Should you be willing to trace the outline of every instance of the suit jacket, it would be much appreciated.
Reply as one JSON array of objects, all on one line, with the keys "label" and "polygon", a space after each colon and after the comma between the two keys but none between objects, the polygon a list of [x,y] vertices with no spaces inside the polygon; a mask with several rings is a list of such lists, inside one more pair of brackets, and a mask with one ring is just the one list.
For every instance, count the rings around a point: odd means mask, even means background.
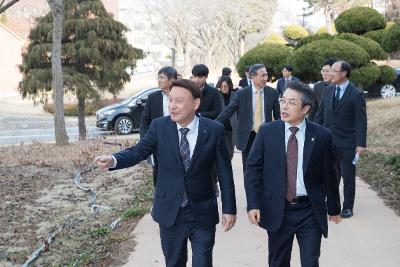
[{"label": "suit jacket", "polygon": [[147,101],[141,116],[141,121],[139,130],[140,136],[140,138],[143,138],[147,132],[150,126],[151,121],[154,119],[158,118],[163,117],[163,95],[162,91],[158,91],[153,93],[149,94]]},{"label": "suit jacket", "polygon": [[239,82],[239,86],[243,88],[247,87],[248,86],[249,86],[248,80],[246,75],[245,77],[240,80]]},{"label": "suit jacket", "polygon": [[314,121],[316,113],[318,109],[319,104],[321,103],[323,94],[326,89],[329,85],[329,84],[323,81],[321,81],[315,84],[313,89],[314,91],[314,99],[313,104],[310,111],[308,115],[308,119],[311,121]]},{"label": "suit jacket", "polygon": [[[232,143],[234,146],[236,145],[237,135],[238,121],[237,114],[236,112],[230,117],[229,121],[232,128]],[[222,108],[224,108],[228,105],[225,105],[224,98],[222,92],[220,92],[220,97]],[[229,102],[231,101],[236,92],[231,92],[231,93],[229,96]]]},{"label": "suit jacket", "polygon": [[[249,86],[236,92],[232,98],[229,105],[223,110],[216,120],[222,122],[231,118],[234,113],[237,112],[238,119],[237,138],[237,148],[242,151],[245,150],[247,144],[250,136],[250,134],[253,129],[253,97],[252,88],[253,87]],[[264,112],[265,122],[269,122],[272,121],[272,113],[275,120],[280,118],[280,112],[278,96],[277,91],[271,87],[267,86],[263,88],[264,92]]]},{"label": "suit jacket", "polygon": [[219,96],[219,93],[217,89],[207,84],[206,83],[202,91],[201,100],[199,108],[197,111],[201,116],[211,119],[215,119],[218,115],[221,112],[222,108]]},{"label": "suit jacket", "polygon": [[219,219],[216,195],[214,189],[211,166],[215,164],[217,168],[221,193],[222,208],[223,214],[236,214],[236,207],[234,186],[231,162],[226,144],[224,128],[221,124],[203,117],[199,118],[198,138],[191,160],[191,165],[186,173],[180,157],[177,124],[171,120],[170,115],[153,120],[147,133],[136,145],[120,152],[113,154],[117,161],[116,169],[126,168],[134,165],[147,158],[150,154],[155,153],[158,159],[158,178],[155,190],[152,213],[153,219],[162,226],[169,227],[173,225],[179,212],[184,189],[189,200],[189,204],[196,218],[197,223],[202,227],[207,228],[211,227],[218,223]]},{"label": "suit jacket", "polygon": [[[283,77],[278,79],[276,90],[277,89],[279,96],[279,97],[283,97],[282,96],[285,90],[284,85],[285,87],[285,78]],[[292,76],[291,80],[300,80],[296,77]]]},{"label": "suit jacket", "polygon": [[315,122],[328,128],[333,132],[333,141],[336,147],[347,149],[353,149],[357,146],[366,147],[367,120],[366,109],[366,104],[363,92],[362,92],[351,83],[350,82],[334,111],[333,104],[335,96],[335,85],[332,85],[327,88],[323,96],[314,121]]},{"label": "suit jacket", "polygon": [[[254,143],[248,157],[245,178],[245,185],[248,210],[255,209],[260,209],[260,226],[268,231],[273,232],[277,231],[281,226],[284,218],[286,190],[287,186],[285,136],[285,125],[283,121],[279,120],[266,124],[262,125],[256,136]],[[306,126],[303,157],[303,164],[304,184],[311,202],[314,213],[324,236],[327,237],[328,228],[327,223],[327,213],[330,215],[336,215],[340,214],[340,200],[335,163],[335,153],[332,139],[331,132],[327,129],[311,122],[306,121]]]}]

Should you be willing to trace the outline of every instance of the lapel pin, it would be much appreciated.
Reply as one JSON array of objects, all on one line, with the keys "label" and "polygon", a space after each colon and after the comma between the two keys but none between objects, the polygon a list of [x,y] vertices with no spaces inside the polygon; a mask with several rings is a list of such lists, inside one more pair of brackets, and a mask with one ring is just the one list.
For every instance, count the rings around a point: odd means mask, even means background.
[{"label": "lapel pin", "polygon": [[313,136],[311,139],[311,141],[314,141],[315,140]]}]

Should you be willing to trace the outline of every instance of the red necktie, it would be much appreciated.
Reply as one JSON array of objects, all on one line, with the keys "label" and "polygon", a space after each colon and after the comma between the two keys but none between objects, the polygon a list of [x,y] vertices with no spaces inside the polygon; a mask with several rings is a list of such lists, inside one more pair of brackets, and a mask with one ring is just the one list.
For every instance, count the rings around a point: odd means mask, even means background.
[{"label": "red necktie", "polygon": [[292,133],[289,138],[287,145],[286,162],[287,160],[287,190],[286,197],[289,202],[291,202],[296,196],[296,185],[297,177],[298,155],[298,144],[295,133],[300,129],[296,127],[290,127],[289,129]]}]

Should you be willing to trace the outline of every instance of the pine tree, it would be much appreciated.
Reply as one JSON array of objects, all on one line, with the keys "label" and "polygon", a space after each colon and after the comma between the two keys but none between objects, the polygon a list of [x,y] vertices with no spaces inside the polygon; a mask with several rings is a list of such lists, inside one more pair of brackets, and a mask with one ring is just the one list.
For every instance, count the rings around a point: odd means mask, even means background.
[{"label": "pine tree", "polygon": [[[84,140],[86,136],[85,117],[85,100],[98,98],[101,92],[107,91],[115,95],[123,88],[124,83],[130,80],[130,75],[126,72],[127,68],[133,69],[137,60],[143,58],[143,51],[132,47],[124,36],[127,29],[124,25],[114,19],[106,11],[100,0],[63,0],[64,11],[61,58],[65,92],[73,92],[78,100],[78,123],[80,140]],[[23,79],[19,86],[20,92],[24,98],[29,98],[42,103],[47,102],[48,96],[52,89],[51,57],[52,45],[52,15],[49,13],[43,17],[38,18],[36,27],[32,29],[29,35],[30,43],[27,49],[23,54],[23,61],[19,68],[23,74]]]}]

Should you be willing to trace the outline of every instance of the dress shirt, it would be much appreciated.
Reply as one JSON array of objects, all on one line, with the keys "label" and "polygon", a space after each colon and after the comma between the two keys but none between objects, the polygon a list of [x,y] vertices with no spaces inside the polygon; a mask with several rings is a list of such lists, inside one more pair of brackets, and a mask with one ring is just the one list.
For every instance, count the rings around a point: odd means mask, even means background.
[{"label": "dress shirt", "polygon": [[[295,127],[298,127],[299,129],[296,134],[296,138],[298,143],[298,158],[297,171],[296,192],[297,196],[303,196],[307,195],[307,192],[304,184],[303,167],[303,155],[304,147],[305,135],[306,125],[305,118],[300,124]],[[293,126],[286,122],[285,123],[285,148],[287,152],[287,146],[290,135],[292,134],[289,128]]]},{"label": "dress shirt", "polygon": [[[347,80],[341,84],[337,85],[335,85],[335,91],[337,87],[340,87],[340,95],[339,99],[341,99],[345,91],[349,84],[349,81]],[[336,94],[335,92],[335,96],[336,98]]]},{"label": "dress shirt", "polygon": [[197,143],[198,132],[199,118],[196,116],[195,116],[192,122],[191,122],[185,127],[183,127],[177,123],[177,128],[179,140],[179,144],[181,140],[181,134],[179,130],[182,128],[189,128],[189,130],[187,134],[186,133],[186,137],[189,143],[190,151],[190,158],[192,158],[192,157],[196,143]]},{"label": "dress shirt", "polygon": [[[253,84],[252,89],[252,118],[254,118],[255,113],[256,109],[256,105],[258,94],[258,88],[257,90]],[[262,109],[261,124],[265,122],[264,105],[264,92],[263,87],[260,91],[262,100]]]},{"label": "dress shirt", "polygon": [[162,98],[163,104],[163,116],[167,116],[170,115],[168,108],[168,101],[169,103],[168,96],[163,92],[162,91],[163,100]]}]

